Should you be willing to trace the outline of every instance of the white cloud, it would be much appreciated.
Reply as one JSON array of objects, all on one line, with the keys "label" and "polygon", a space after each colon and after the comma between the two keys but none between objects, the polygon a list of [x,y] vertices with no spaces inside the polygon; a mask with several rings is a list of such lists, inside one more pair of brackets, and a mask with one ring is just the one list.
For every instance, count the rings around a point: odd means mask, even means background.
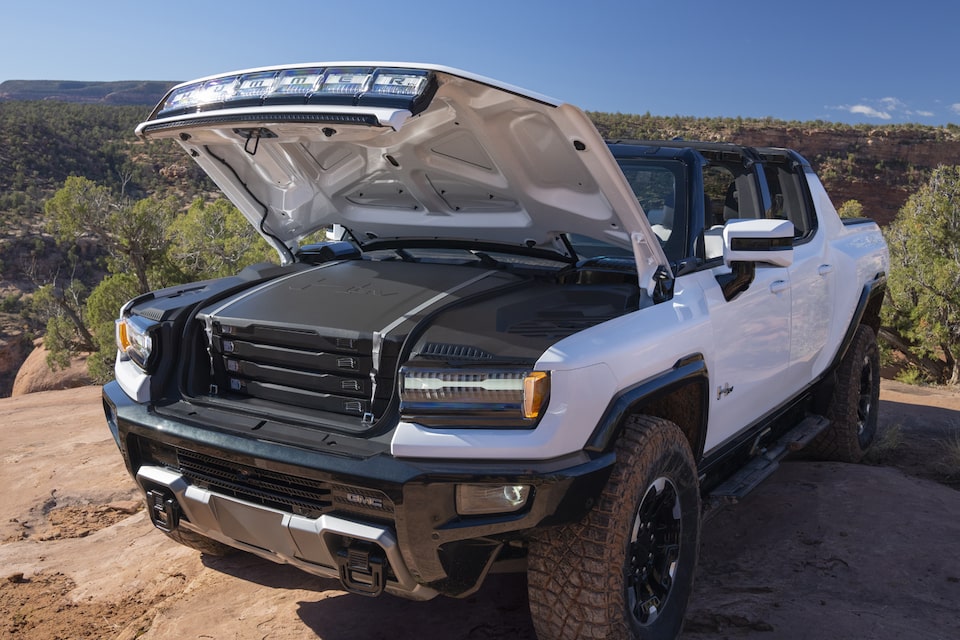
[{"label": "white cloud", "polygon": [[867,105],[858,104],[858,105],[840,107],[853,114],[857,114],[872,118],[876,118],[884,120],[890,120],[892,117],[890,113],[885,111],[881,111]]},{"label": "white cloud", "polygon": [[956,113],[960,114],[960,103],[955,103],[951,105],[950,104],[950,109],[955,113]]},{"label": "white cloud", "polygon": [[[928,110],[912,109],[908,103],[898,98],[890,96],[877,99],[864,99],[859,103],[851,105],[840,105],[825,108],[832,110],[841,111],[866,118],[887,121],[895,119],[905,121],[921,118],[928,118],[936,116],[935,112]],[[955,103],[949,107],[955,113],[960,114],[960,103]]]},{"label": "white cloud", "polygon": [[879,100],[879,102],[883,109],[890,111],[902,110],[906,107],[905,103],[897,98],[893,97],[886,97]]}]

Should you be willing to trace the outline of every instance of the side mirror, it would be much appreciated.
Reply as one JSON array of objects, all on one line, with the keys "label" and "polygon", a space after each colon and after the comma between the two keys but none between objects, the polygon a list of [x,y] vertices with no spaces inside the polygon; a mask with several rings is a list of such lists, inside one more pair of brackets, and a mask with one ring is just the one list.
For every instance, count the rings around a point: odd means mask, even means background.
[{"label": "side mirror", "polygon": [[728,221],[722,230],[724,264],[732,267],[736,262],[755,263],[767,263],[776,266],[786,267],[792,264],[793,257],[794,225],[789,220],[769,219],[734,219]]}]

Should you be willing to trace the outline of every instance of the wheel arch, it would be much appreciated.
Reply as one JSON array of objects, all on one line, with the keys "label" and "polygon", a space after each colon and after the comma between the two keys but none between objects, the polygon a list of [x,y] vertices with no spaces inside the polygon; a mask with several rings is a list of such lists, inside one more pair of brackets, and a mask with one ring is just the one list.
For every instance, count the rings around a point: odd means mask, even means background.
[{"label": "wheel arch", "polygon": [[860,324],[864,324],[871,327],[878,336],[881,322],[881,310],[886,290],[887,279],[885,274],[881,273],[876,276],[874,280],[866,284],[861,294],[861,300],[858,304],[857,312],[863,309],[860,319]]},{"label": "wheel arch", "polygon": [[678,360],[672,368],[620,391],[609,403],[601,419],[585,445],[586,450],[597,453],[609,452],[613,448],[629,416],[637,414],[649,415],[665,419],[677,425],[684,434],[697,461],[701,460],[706,434],[706,427],[709,408],[709,382],[706,364],[702,354],[695,353]]},{"label": "wheel arch", "polygon": [[881,272],[863,286],[857,305],[840,346],[828,370],[836,369],[846,354],[855,337],[857,330],[861,324],[869,326],[875,334],[879,334],[881,309],[886,289],[887,277],[885,273]]},{"label": "wheel arch", "polygon": [[814,397],[814,408],[819,413],[825,413],[832,400],[837,381],[836,376],[838,370],[852,344],[860,326],[864,325],[869,327],[879,336],[881,309],[886,290],[887,278],[885,273],[881,272],[863,286],[858,302],[839,347],[830,363],[821,376],[816,386]]}]

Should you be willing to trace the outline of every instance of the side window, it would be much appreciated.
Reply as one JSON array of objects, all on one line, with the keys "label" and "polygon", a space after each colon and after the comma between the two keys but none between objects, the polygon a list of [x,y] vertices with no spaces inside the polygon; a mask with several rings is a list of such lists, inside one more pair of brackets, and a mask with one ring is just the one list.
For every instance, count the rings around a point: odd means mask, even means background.
[{"label": "side window", "polygon": [[703,174],[705,195],[707,208],[705,212],[705,225],[708,229],[714,226],[722,226],[727,219],[739,217],[739,200],[736,185],[736,177],[730,169],[721,165],[713,164],[704,167]]},{"label": "side window", "polygon": [[809,209],[800,175],[784,164],[768,163],[763,166],[771,197],[771,206],[765,217],[789,220],[794,224],[796,239],[805,238],[812,233],[815,227]]},{"label": "side window", "polygon": [[723,257],[722,230],[728,220],[743,218],[764,218],[761,193],[758,185],[759,179],[753,168],[746,166],[742,159],[733,161],[722,160],[712,160],[703,170],[705,197],[705,227],[703,233],[703,259],[710,261]]},{"label": "side window", "polygon": [[704,167],[703,173],[705,197],[705,227],[703,231],[703,258],[708,261],[723,257],[722,235],[723,226],[727,220],[741,217],[736,175],[728,167],[718,164],[711,164]]}]

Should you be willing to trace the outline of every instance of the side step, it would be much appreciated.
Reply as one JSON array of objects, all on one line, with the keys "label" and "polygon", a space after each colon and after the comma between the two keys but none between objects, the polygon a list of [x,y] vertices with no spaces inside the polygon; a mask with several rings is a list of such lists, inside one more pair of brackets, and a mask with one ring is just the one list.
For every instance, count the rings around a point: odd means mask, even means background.
[{"label": "side step", "polygon": [[779,466],[779,462],[787,455],[803,448],[831,423],[824,416],[810,415],[784,435],[773,445],[753,458],[739,470],[710,493],[707,500],[710,506],[720,506],[724,504],[735,504],[774,472]]}]

